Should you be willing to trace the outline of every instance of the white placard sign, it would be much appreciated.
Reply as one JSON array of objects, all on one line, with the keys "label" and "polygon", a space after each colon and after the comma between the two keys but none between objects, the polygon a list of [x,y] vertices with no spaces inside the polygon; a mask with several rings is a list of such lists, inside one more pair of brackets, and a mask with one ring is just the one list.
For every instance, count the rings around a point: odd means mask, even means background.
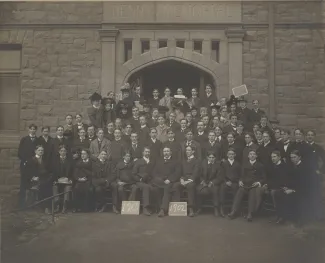
[{"label": "white placard sign", "polygon": [[169,205],[169,216],[187,216],[187,202],[170,202]]},{"label": "white placard sign", "polygon": [[124,215],[139,215],[140,207],[140,201],[123,201],[122,203],[121,214]]},{"label": "white placard sign", "polygon": [[245,95],[249,93],[248,92],[247,88],[245,84],[239,86],[238,87],[232,88],[233,95],[237,98]]}]

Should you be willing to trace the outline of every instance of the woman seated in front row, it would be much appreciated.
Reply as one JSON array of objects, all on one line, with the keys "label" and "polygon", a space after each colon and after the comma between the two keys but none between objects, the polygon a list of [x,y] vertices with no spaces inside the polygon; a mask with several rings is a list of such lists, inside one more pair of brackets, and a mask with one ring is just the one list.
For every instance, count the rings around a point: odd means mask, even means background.
[{"label": "woman seated in front row", "polygon": [[89,198],[91,187],[91,182],[93,173],[93,169],[94,165],[92,160],[90,158],[90,153],[88,149],[82,149],[81,152],[81,158],[76,164],[74,172],[74,178],[75,182],[74,191],[74,212],[87,211],[89,210]]}]

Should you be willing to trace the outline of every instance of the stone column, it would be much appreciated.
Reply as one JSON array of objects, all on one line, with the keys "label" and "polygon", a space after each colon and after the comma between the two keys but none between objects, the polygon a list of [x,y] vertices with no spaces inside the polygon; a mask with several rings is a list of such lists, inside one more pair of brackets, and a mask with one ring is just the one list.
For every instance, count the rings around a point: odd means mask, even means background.
[{"label": "stone column", "polygon": [[102,54],[102,58],[101,81],[101,92],[102,96],[106,96],[109,91],[115,91],[115,86],[116,64],[116,38],[118,34],[118,29],[114,28],[110,28],[106,29],[100,29],[99,33],[101,40]]},{"label": "stone column", "polygon": [[275,53],[274,32],[274,3],[270,2],[271,3],[268,3],[268,53],[268,61],[269,61],[268,65],[269,95],[269,116],[270,120],[275,120],[276,116],[276,111],[275,80]]},{"label": "stone column", "polygon": [[243,52],[243,38],[245,34],[245,30],[241,28],[235,28],[233,29],[229,29],[225,32],[228,39],[228,51],[229,73],[229,95],[233,94],[232,93],[232,88],[236,87],[243,84],[243,64],[242,60]]}]

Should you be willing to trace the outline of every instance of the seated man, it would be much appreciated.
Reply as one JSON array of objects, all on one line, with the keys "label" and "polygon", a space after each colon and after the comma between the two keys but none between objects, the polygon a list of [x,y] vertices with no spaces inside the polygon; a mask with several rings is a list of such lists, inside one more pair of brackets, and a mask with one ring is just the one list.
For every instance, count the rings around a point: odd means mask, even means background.
[{"label": "seated man", "polygon": [[117,187],[117,194],[118,192],[117,198],[119,206],[120,207],[121,206],[121,202],[124,201],[128,200],[127,194],[127,190],[130,190],[135,182],[133,176],[132,177],[133,164],[130,153],[126,152],[124,155],[122,160],[117,163],[116,167]]},{"label": "seated man", "polygon": [[182,161],[182,174],[180,180],[180,182],[175,183],[174,187],[175,191],[175,199],[178,203],[180,200],[180,194],[184,188],[185,189],[186,189],[188,194],[188,198],[189,216],[192,217],[194,216],[195,198],[195,193],[196,189],[197,181],[199,177],[200,169],[200,162],[196,157],[195,159],[194,154],[195,150],[193,146],[188,146],[185,148],[187,159]]},{"label": "seated man", "polygon": [[136,197],[138,190],[142,191],[143,213],[145,215],[150,216],[151,214],[148,209],[150,205],[150,194],[152,186],[148,183],[151,179],[154,166],[154,162],[150,160],[150,151],[149,147],[144,147],[142,155],[143,155],[143,157],[135,161],[132,173],[133,178],[135,182],[135,183],[132,187],[131,193],[129,199],[131,201],[136,201]]},{"label": "seated man", "polygon": [[202,167],[202,171],[200,179],[200,183],[197,187],[198,200],[201,207],[201,201],[204,196],[212,195],[213,200],[214,212],[215,216],[220,216],[224,217],[223,207],[219,205],[219,198],[220,188],[224,180],[223,175],[221,172],[221,162],[216,160],[216,155],[214,151],[212,151],[207,153],[207,159],[203,161]]},{"label": "seated man", "polygon": [[239,188],[234,199],[231,213],[228,215],[230,219],[234,219],[240,207],[241,202],[245,194],[248,194],[248,208],[247,221],[252,222],[252,213],[256,211],[256,206],[257,208],[256,202],[258,198],[257,195],[262,192],[257,188],[261,188],[261,187],[265,180],[265,174],[263,165],[256,160],[257,155],[255,150],[250,150],[248,157],[249,161],[243,163],[242,170],[239,182]]},{"label": "seated man", "polygon": [[[54,195],[56,195],[60,193],[60,192],[65,193],[63,196],[64,197],[62,209],[62,213],[66,213],[65,212],[67,208],[67,204],[70,199],[70,195],[69,191],[71,191],[72,187],[72,177],[73,165],[71,161],[67,156],[67,149],[63,144],[59,149],[59,157],[55,160],[53,164],[52,169],[54,175],[53,194]],[[59,202],[60,197],[59,196],[54,199],[56,204],[56,211],[57,213],[60,207],[58,202]]]},{"label": "seated man", "polygon": [[241,167],[240,163],[236,160],[235,159],[236,153],[231,147],[228,151],[227,156],[228,158],[222,162],[221,171],[223,175],[222,177],[223,177],[225,181],[222,185],[220,192],[220,199],[221,207],[223,207],[224,206],[227,192],[230,191],[232,195],[232,198],[234,198],[237,192],[239,185],[238,186],[241,171]]},{"label": "seated man", "polygon": [[[178,161],[172,159],[172,153],[169,147],[165,147],[163,150],[163,158],[158,159],[155,165],[153,175],[153,179],[151,180],[151,184],[153,187],[153,191],[160,205],[160,210],[158,216],[163,218],[167,212],[169,207],[170,197],[174,183],[178,181],[181,175],[181,167]],[[160,195],[160,190],[163,190],[163,196]]]},{"label": "seated man", "polygon": [[94,163],[94,171],[92,180],[92,184],[94,188],[95,200],[95,207],[96,211],[100,212],[104,212],[106,207],[105,196],[106,191],[110,188],[113,190],[112,195],[113,211],[115,212],[117,209],[117,200],[116,186],[114,182],[116,178],[115,179],[115,175],[113,164],[111,160],[108,160],[107,152],[103,150],[99,155],[98,158]]}]

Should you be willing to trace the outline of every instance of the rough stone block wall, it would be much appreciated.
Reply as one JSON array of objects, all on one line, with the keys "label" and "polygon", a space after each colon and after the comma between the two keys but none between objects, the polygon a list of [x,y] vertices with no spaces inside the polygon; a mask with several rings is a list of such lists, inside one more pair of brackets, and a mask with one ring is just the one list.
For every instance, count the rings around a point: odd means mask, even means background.
[{"label": "rough stone block wall", "polygon": [[64,122],[65,115],[68,113],[74,114],[81,113],[85,116],[86,109],[89,104],[89,95],[95,91],[99,91],[100,84],[101,64],[101,48],[98,31],[90,29],[39,29],[35,30],[20,30],[0,31],[0,43],[22,43],[22,72],[21,95],[21,130],[24,131],[28,125],[32,122],[40,126],[47,125],[54,127]]}]

